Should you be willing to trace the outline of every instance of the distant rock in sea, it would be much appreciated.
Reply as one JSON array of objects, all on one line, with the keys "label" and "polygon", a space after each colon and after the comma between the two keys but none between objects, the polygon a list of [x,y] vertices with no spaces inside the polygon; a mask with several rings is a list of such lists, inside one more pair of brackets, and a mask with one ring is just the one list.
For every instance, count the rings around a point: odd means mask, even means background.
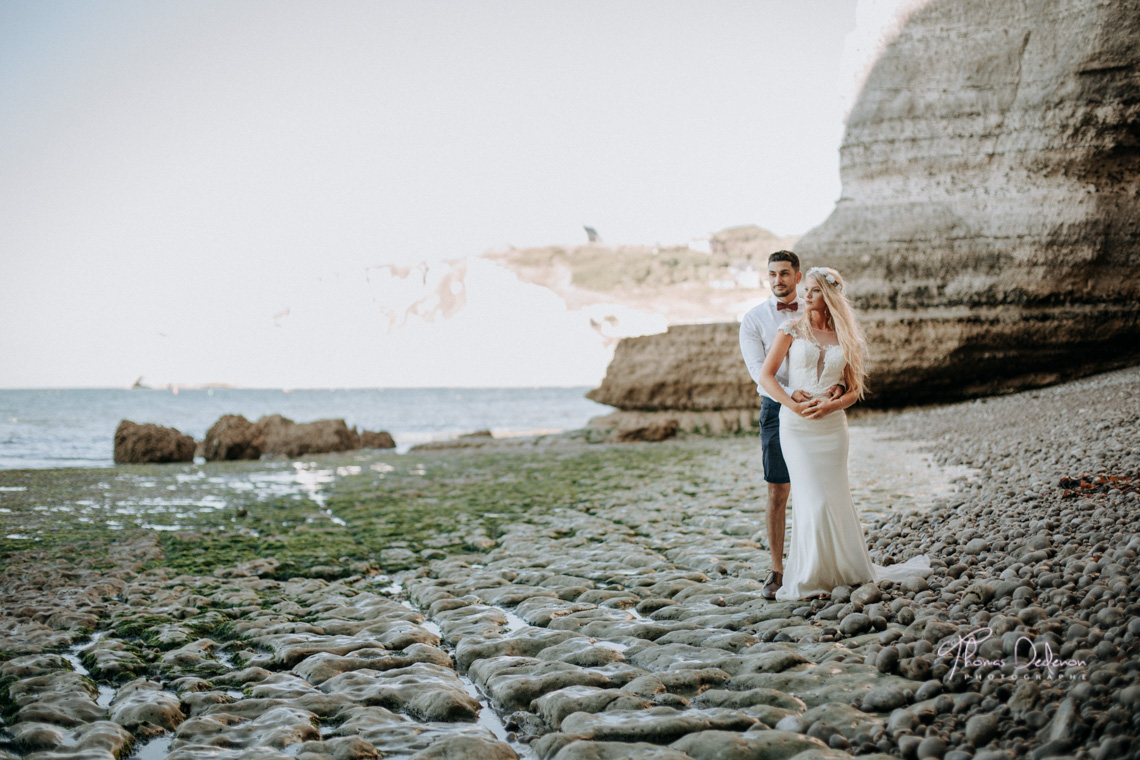
[{"label": "distant rock in sea", "polygon": [[160,463],[189,462],[193,461],[195,450],[194,438],[175,429],[147,423],[139,424],[123,419],[115,431],[113,459],[115,463]]}]

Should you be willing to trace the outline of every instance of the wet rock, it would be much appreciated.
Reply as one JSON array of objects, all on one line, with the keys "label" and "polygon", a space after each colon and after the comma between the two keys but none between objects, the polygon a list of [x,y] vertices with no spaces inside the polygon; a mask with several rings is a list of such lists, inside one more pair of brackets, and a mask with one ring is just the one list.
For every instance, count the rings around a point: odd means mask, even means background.
[{"label": "wet rock", "polygon": [[544,694],[571,686],[590,686],[604,688],[611,686],[611,678],[599,672],[580,668],[565,663],[544,661],[532,658],[518,657],[495,657],[475,661],[469,670],[469,676],[494,702],[499,709],[504,711],[525,710],[530,706],[531,702]]},{"label": "wet rock", "polygon": [[806,711],[807,707],[803,701],[789,694],[772,689],[757,688],[744,691],[736,691],[720,689],[710,689],[702,693],[694,700],[694,704],[704,707],[715,707],[735,709],[741,710],[759,705],[765,705],[800,712]]},{"label": "wet rock", "polygon": [[854,590],[851,595],[851,601],[866,606],[882,601],[882,593],[879,587],[873,583],[867,583]]},{"label": "wet rock", "polygon": [[789,758],[812,750],[827,751],[829,746],[818,740],[804,735],[776,730],[767,730],[758,732],[740,733],[721,731],[706,731],[691,733],[670,745],[674,749],[680,750],[696,760],[745,760],[751,758]]},{"label": "wet rock", "polygon": [[611,711],[595,714],[580,712],[573,713],[562,720],[561,729],[564,733],[576,735],[599,741],[649,742],[655,744],[668,744],[689,733],[713,730],[736,731],[745,731],[757,721],[741,712],[714,708],[681,711],[668,707],[657,707],[647,710],[631,710]]},{"label": "wet rock", "polygon": [[49,674],[55,671],[66,670],[72,666],[58,654],[34,654],[13,658],[0,664],[0,678],[13,680]]},{"label": "wet rock", "polygon": [[1038,739],[1044,744],[1056,743],[1070,746],[1085,734],[1085,727],[1080,717],[1079,710],[1076,702],[1071,698],[1066,698],[1061,702],[1049,723],[1038,734]]},{"label": "wet rock", "polygon": [[[382,757],[378,750],[370,743],[358,737],[340,737],[317,741],[304,742],[297,747],[297,757],[303,760],[313,760],[329,758],[333,760],[377,760]],[[291,755],[294,747],[288,748]]]},{"label": "wet rock", "polygon": [[[804,713],[802,719],[810,725],[820,721],[832,727],[847,739],[851,740],[862,731],[868,733],[884,723],[882,719],[842,703],[829,703],[814,707]],[[826,742],[822,737],[817,737]]]},{"label": "wet rock", "polygon": [[320,685],[321,691],[334,696],[345,698],[356,704],[378,706],[394,710],[406,711],[427,721],[475,721],[481,708],[479,703],[467,693],[456,673],[448,668],[429,663],[416,663],[408,667],[384,671],[362,669],[344,673],[329,679]]},{"label": "wet rock", "polygon": [[879,671],[886,674],[890,674],[897,671],[901,658],[900,653],[897,647],[889,646],[881,650],[876,657],[874,664]]},{"label": "wet rock", "polygon": [[382,671],[409,667],[418,662],[432,663],[446,668],[451,666],[451,657],[442,650],[426,644],[416,643],[403,649],[402,655],[380,648],[368,648],[356,650],[344,656],[323,652],[311,655],[293,667],[293,671],[314,686],[319,686],[334,676],[347,672],[363,669]]},{"label": "wet rock", "polygon": [[913,595],[929,589],[929,585],[927,580],[921,576],[913,575],[905,578],[901,583],[901,587],[904,593]]},{"label": "wet rock", "polygon": [[996,593],[992,585],[980,581],[974,583],[968,587],[962,597],[962,605],[975,604],[988,604],[995,597]]},{"label": "wet rock", "polygon": [[19,746],[34,753],[26,757],[48,760],[52,758],[111,759],[123,756],[134,739],[131,734],[117,724],[109,721],[97,721],[83,724],[71,730],[55,725],[31,722],[16,723],[8,728],[12,738]]},{"label": "wet rock", "polygon": [[588,640],[570,631],[556,631],[528,628],[506,637],[495,635],[484,637],[471,636],[462,640],[456,648],[456,661],[459,668],[465,670],[476,660],[505,656],[522,657],[535,657],[546,648],[555,646],[567,641],[576,639],[588,643]]},{"label": "wet rock", "polygon": [[901,688],[889,686],[875,688],[865,695],[862,700],[863,709],[872,712],[888,712],[902,706],[908,702]]},{"label": "wet rock", "polygon": [[576,740],[565,745],[553,756],[553,760],[690,760],[690,756],[676,750],[643,742],[634,743],[580,740]]},{"label": "wet rock", "polygon": [[[314,726],[317,717],[312,713],[299,708],[279,704],[248,720],[232,712],[219,712],[188,719],[179,726],[171,746],[172,755],[180,751],[188,752],[201,744],[216,751],[222,749],[235,749],[249,751],[260,746],[280,750],[291,744],[319,740],[320,734]],[[237,707],[227,704],[226,709]]]},{"label": "wet rock", "polygon": [[636,694],[616,689],[604,689],[587,686],[571,686],[545,694],[534,701],[534,708],[545,721],[556,730],[560,730],[564,718],[576,712],[594,714],[609,710],[621,710],[626,711],[652,708],[655,704]]},{"label": "wet rock", "polygon": [[942,758],[945,754],[947,750],[947,745],[944,739],[938,736],[926,736],[918,745],[916,754],[919,760],[923,760],[926,758]]},{"label": "wet rock", "polygon": [[461,735],[443,737],[429,747],[412,755],[410,760],[468,760],[473,757],[481,760],[517,760],[517,754],[510,746],[502,742],[478,736]]},{"label": "wet rock", "polygon": [[948,621],[932,619],[927,621],[922,633],[922,639],[931,644],[937,644],[945,638],[957,634],[960,627]]},{"label": "wet rock", "polygon": [[91,677],[101,680],[116,681],[128,680],[135,677],[146,668],[146,663],[139,659],[132,647],[122,641],[111,638],[102,638],[83,651],[82,658],[83,663],[91,673]]},{"label": "wet rock", "polygon": [[998,720],[993,713],[982,713],[970,717],[966,723],[966,737],[969,742],[976,747],[985,747],[997,735],[999,728]]},{"label": "wet rock", "polygon": [[54,724],[70,728],[106,719],[107,715],[106,709],[97,705],[94,700],[97,690],[77,673],[64,671],[23,679],[8,686],[8,697],[12,705],[17,708],[16,720],[20,722],[36,722]]},{"label": "wet rock", "polygon": [[330,732],[331,737],[357,737],[370,743],[384,756],[406,757],[430,747],[445,738],[460,736],[476,737],[489,742],[498,741],[486,728],[468,723],[419,722],[377,706],[353,706],[344,709],[337,715],[345,721]]},{"label": "wet rock", "polygon": [[792,649],[781,647],[754,654],[750,651],[743,653],[743,660],[736,670],[737,674],[757,672],[768,673],[780,673],[797,666],[812,663],[807,658]]},{"label": "wet rock", "polygon": [[114,449],[113,458],[116,463],[157,463],[190,462],[194,460],[195,444],[192,437],[181,433],[175,429],[152,424],[137,424],[128,420],[122,420],[114,434]]},{"label": "wet rock", "polygon": [[168,691],[164,691],[159,683],[140,679],[126,684],[119,689],[110,705],[111,720],[135,733],[152,728],[161,731],[170,731],[175,729],[185,720],[179,697]]},{"label": "wet rock", "polygon": [[158,669],[164,675],[171,678],[186,675],[195,675],[206,677],[226,672],[228,668],[213,657],[212,653],[216,646],[215,642],[209,639],[200,639],[163,654],[158,663]]},{"label": "wet rock", "polygon": [[623,689],[632,693],[648,697],[668,693],[687,695],[696,695],[708,689],[718,687],[730,680],[729,674],[719,669],[685,669],[668,672],[662,672],[636,678],[627,683]]},{"label": "wet rock", "polygon": [[962,551],[967,555],[978,555],[990,550],[989,542],[983,538],[974,538],[968,542]]},{"label": "wet rock", "polygon": [[847,636],[856,636],[866,632],[871,629],[872,625],[870,617],[861,613],[851,613],[844,617],[839,626],[840,631]]}]

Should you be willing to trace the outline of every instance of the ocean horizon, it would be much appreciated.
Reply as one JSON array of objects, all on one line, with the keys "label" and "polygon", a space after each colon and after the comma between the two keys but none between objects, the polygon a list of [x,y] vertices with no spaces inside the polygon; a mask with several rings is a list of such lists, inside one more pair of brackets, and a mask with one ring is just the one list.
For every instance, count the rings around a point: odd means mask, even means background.
[{"label": "ocean horizon", "polygon": [[501,437],[555,432],[584,427],[591,417],[609,413],[613,409],[584,398],[590,387],[410,388],[337,388],[333,389],[243,388],[221,385],[159,388],[46,388],[0,389],[0,469],[31,469],[113,466],[113,433],[122,419],[173,427],[199,441],[222,414],[239,414],[253,421],[268,414],[280,414],[297,422],[339,418],[359,430],[385,430],[392,434],[400,454],[419,443],[446,439],[483,429]]}]

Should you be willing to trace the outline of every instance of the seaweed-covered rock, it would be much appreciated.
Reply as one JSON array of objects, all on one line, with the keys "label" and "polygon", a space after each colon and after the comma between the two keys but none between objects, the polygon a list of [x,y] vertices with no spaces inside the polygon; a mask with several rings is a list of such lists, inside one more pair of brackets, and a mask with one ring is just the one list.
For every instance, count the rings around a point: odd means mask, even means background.
[{"label": "seaweed-covered rock", "polygon": [[363,430],[360,434],[360,448],[371,449],[391,449],[397,446],[391,434],[386,431],[375,431]]},{"label": "seaweed-covered rock", "polygon": [[241,415],[223,415],[207,432],[203,446],[203,457],[209,461],[236,460],[254,460],[260,458],[262,452],[256,426]]},{"label": "seaweed-covered rock", "polygon": [[115,431],[113,458],[115,463],[158,463],[189,462],[193,461],[195,450],[195,443],[192,437],[175,429],[147,423],[139,424],[123,419]]},{"label": "seaweed-covered rock", "polygon": [[305,423],[297,423],[280,415],[271,415],[260,418],[255,425],[257,436],[255,441],[263,453],[276,454],[292,458],[310,454],[337,452],[360,449],[362,439],[355,429],[349,429],[343,419],[328,419]]}]

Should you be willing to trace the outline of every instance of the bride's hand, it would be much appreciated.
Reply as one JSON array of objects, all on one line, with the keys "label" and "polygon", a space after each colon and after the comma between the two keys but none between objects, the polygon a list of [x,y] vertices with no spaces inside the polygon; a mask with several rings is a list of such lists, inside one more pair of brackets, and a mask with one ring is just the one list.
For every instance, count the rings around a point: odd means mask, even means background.
[{"label": "bride's hand", "polygon": [[800,414],[807,419],[820,419],[835,410],[834,401],[818,398],[813,400],[813,403],[808,404],[806,410]]},{"label": "bride's hand", "polygon": [[795,410],[797,414],[806,419],[812,419],[816,418],[814,412],[823,403],[823,399],[815,397],[809,397],[806,402],[797,403]]}]

